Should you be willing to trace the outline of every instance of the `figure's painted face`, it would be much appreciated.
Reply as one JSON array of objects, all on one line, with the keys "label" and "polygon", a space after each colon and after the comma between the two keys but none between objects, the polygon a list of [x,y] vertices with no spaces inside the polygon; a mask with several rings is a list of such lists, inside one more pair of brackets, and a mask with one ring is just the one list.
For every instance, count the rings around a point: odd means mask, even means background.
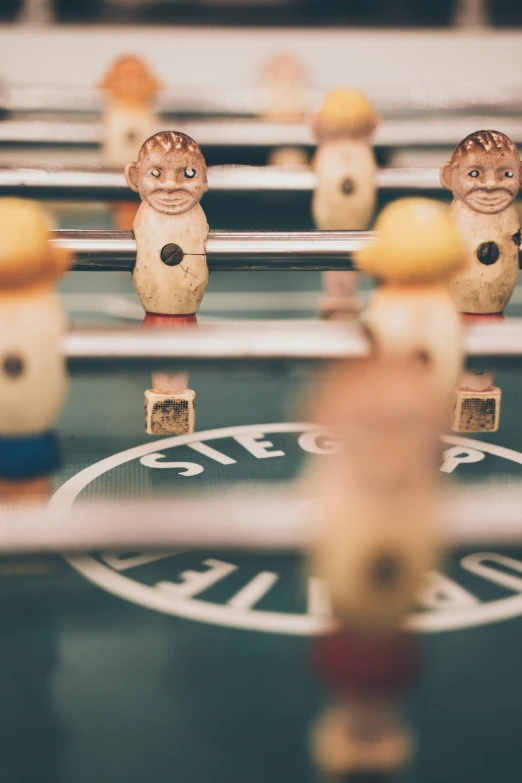
[{"label": "figure's painted face", "polygon": [[185,150],[166,152],[160,148],[154,148],[144,154],[128,174],[139,193],[142,200],[158,212],[170,215],[179,215],[191,210],[200,200],[208,189],[206,165],[200,151]]},{"label": "figure's painted face", "polygon": [[508,150],[491,150],[487,153],[481,150],[476,150],[460,156],[452,165],[450,174],[451,188],[456,199],[460,200],[475,212],[490,214],[502,212],[514,201],[520,188],[520,160],[517,154]]}]

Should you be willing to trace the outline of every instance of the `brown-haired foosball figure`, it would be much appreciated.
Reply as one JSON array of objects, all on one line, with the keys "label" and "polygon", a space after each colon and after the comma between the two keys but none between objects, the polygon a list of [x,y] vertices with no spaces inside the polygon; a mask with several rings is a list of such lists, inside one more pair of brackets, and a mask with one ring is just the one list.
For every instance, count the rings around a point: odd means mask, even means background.
[{"label": "brown-haired foosball figure", "polygon": [[38,203],[15,198],[0,199],[0,375],[0,503],[47,501],[50,490],[50,476],[59,464],[58,440],[54,428],[67,391],[67,375],[61,344],[66,328],[66,315],[53,285],[68,267],[70,258],[67,252],[51,246],[49,239],[49,223],[46,214]]},{"label": "brown-haired foosball figure", "polygon": [[[380,120],[367,98],[361,93],[352,89],[338,89],[327,94],[320,110],[313,119],[312,124],[317,140],[317,149],[312,164],[316,177],[316,185],[312,203],[312,211],[316,227],[323,230],[364,230],[369,228],[376,204],[376,183],[377,167],[371,140]],[[321,316],[327,318],[355,318],[360,309],[357,293],[357,272],[330,271],[323,274],[325,295],[321,304]]]},{"label": "brown-haired foosball figure", "polygon": [[[520,222],[513,203],[519,191],[521,163],[515,144],[504,134],[496,131],[477,131],[460,142],[449,161],[442,166],[440,176],[442,185],[453,192],[454,200],[451,207],[451,214],[467,245],[466,266],[453,277],[453,289],[458,307],[466,319],[501,318],[516,284],[519,268]],[[499,425],[501,390],[493,385],[492,373],[474,373],[466,372],[456,393],[453,429],[460,432],[496,431]]]},{"label": "brown-haired foosball figure", "polygon": [[[136,263],[133,274],[135,289],[146,312],[144,326],[172,327],[196,324],[196,314],[208,284],[208,269],[206,259],[207,221],[199,202],[208,188],[206,163],[198,144],[185,134],[172,131],[164,131],[154,135],[142,145],[137,161],[126,165],[125,174],[128,185],[140,195],[142,202],[133,224],[137,247]],[[153,389],[146,391],[146,430],[152,434],[178,434],[193,432],[195,417],[195,393],[187,388],[187,374],[154,373],[153,378]]]}]

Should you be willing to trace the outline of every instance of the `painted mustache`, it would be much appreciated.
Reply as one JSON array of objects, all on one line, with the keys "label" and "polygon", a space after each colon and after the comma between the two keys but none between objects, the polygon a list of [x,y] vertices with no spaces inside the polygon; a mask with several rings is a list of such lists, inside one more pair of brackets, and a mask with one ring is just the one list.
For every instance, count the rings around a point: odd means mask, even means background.
[{"label": "painted mustache", "polygon": [[160,188],[154,191],[154,195],[162,197],[163,196],[169,199],[177,199],[192,198],[191,193],[185,190],[175,189],[170,190],[164,188]]},{"label": "painted mustache", "polygon": [[489,188],[487,187],[477,187],[473,189],[468,193],[473,194],[481,195],[487,197],[491,195],[499,195],[504,194],[510,197],[512,194],[510,190],[504,187],[498,186]]}]

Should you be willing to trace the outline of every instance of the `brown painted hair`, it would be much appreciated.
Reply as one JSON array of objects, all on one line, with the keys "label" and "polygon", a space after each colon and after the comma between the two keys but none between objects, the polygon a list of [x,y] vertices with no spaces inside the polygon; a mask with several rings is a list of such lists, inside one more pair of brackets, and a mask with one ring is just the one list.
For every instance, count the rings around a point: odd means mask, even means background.
[{"label": "brown painted hair", "polygon": [[180,151],[193,152],[200,155],[204,159],[203,154],[198,144],[190,137],[182,132],[170,131],[161,131],[148,138],[143,144],[140,150],[138,158],[138,163],[144,155],[155,149],[159,149],[165,153]]},{"label": "brown painted hair", "polygon": [[486,154],[493,150],[504,152],[514,153],[518,155],[517,148],[510,138],[498,131],[482,130],[473,133],[469,135],[458,144],[453,153],[450,162],[453,164],[459,159],[475,151],[484,151]]}]

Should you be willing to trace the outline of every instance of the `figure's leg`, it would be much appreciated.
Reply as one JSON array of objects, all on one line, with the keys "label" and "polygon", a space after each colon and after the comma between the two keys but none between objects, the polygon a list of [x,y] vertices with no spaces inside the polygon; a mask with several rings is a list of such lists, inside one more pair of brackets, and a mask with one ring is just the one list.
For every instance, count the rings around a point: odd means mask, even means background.
[{"label": "figure's leg", "polygon": [[[145,417],[146,433],[156,435],[177,435],[193,433],[195,426],[195,392],[188,388],[189,377],[187,372],[168,373],[160,372],[153,372],[152,377],[152,388],[145,391]],[[143,324],[145,328],[177,328],[197,325],[196,315],[173,316],[152,314],[146,314]]]},{"label": "figure's leg", "polygon": [[[455,392],[452,421],[452,431],[457,432],[493,432],[498,430],[500,417],[501,399],[502,393],[500,388],[494,385],[493,373],[486,371],[465,371],[461,377],[460,385]],[[484,315],[468,315],[464,314],[465,322],[490,321],[504,318],[502,314]]]},{"label": "figure's leg", "polygon": [[358,296],[358,273],[349,271],[328,271],[323,274],[323,279],[324,295],[320,307],[320,314],[323,319],[354,319],[358,317],[361,309],[361,305]]}]

